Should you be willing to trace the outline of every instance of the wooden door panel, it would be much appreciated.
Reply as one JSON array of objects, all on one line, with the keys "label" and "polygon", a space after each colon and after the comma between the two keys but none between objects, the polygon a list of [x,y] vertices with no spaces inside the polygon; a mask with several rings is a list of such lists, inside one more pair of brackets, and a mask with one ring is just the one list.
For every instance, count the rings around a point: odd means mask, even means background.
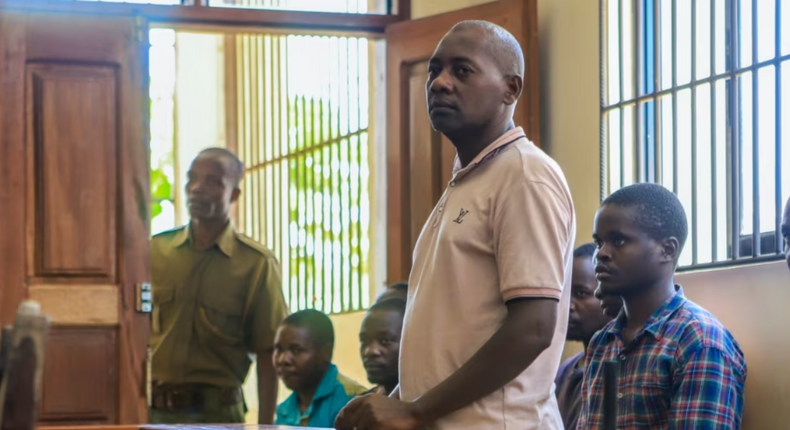
[{"label": "wooden door panel", "polygon": [[[67,422],[71,424],[88,423],[117,423],[117,403],[106,400],[114,397],[113,391],[117,389],[118,354],[117,345],[117,330],[113,327],[102,328],[90,327],[55,327],[50,333],[47,345],[48,354],[59,359],[45,361],[42,395],[38,419],[43,422]],[[85,384],[84,380],[90,380],[91,384]],[[74,387],[81,387],[78,392]]]},{"label": "wooden door panel", "polygon": [[526,62],[524,91],[515,111],[516,123],[524,128],[527,136],[540,146],[537,32],[537,0],[503,0],[414,21],[403,22],[389,26],[386,33],[387,47],[387,170],[388,203],[387,237],[388,261],[387,278],[389,283],[409,278],[413,248],[423,225],[451,177],[455,150],[446,138],[431,129],[426,109],[424,89],[427,78],[427,62],[441,39],[451,27],[460,21],[474,19],[487,20],[502,26],[513,34],[522,45]]},{"label": "wooden door panel", "polygon": [[149,279],[148,242],[149,233],[148,206],[147,25],[134,17],[89,16],[4,10],[0,2],[0,178],[5,187],[0,187],[0,323],[9,324],[21,299],[29,298],[39,301],[54,323],[46,353],[40,420],[48,425],[83,423],[98,424],[134,424],[147,422],[146,381],[145,371],[149,328],[148,315],[136,312],[135,286]]},{"label": "wooden door panel", "polygon": [[[410,184],[409,188],[410,202],[409,201],[411,220],[427,219],[433,209],[433,202],[440,197],[443,187],[440,181],[440,155],[441,135],[433,130],[427,113],[427,107],[425,93],[425,85],[427,77],[427,61],[409,65],[406,77],[408,81],[408,114]],[[410,222],[410,228],[411,246],[414,246],[423,226],[420,222]]]},{"label": "wooden door panel", "polygon": [[117,129],[116,118],[118,107],[116,69],[108,66],[82,66],[63,64],[34,63],[27,66],[27,142],[29,166],[28,195],[30,213],[36,216],[28,218],[29,258],[29,276],[40,279],[54,277],[99,278],[104,282],[115,282],[116,232],[116,198],[117,190],[116,171]]}]

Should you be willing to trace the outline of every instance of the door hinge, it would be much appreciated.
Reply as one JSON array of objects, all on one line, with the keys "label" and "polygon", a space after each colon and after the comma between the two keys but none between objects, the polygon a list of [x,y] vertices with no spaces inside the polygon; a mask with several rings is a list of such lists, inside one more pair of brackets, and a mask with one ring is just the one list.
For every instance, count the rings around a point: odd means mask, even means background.
[{"label": "door hinge", "polygon": [[134,35],[135,41],[141,43],[145,40],[145,36],[144,32],[145,32],[147,28],[147,23],[145,19],[141,16],[136,16],[134,19]]},{"label": "door hinge", "polygon": [[151,313],[152,309],[152,289],[150,283],[140,283],[135,285],[136,311],[142,313]]}]

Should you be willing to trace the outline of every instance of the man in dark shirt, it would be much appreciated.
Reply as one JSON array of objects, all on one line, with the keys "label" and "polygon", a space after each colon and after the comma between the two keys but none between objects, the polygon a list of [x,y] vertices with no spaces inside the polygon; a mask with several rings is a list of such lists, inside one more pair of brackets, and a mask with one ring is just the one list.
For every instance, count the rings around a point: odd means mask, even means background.
[{"label": "man in dark shirt", "polygon": [[567,341],[577,341],[583,343],[585,350],[567,360],[560,366],[555,381],[557,399],[565,430],[575,430],[581,402],[581,389],[583,380],[585,351],[590,340],[594,334],[605,326],[612,318],[616,317],[622,307],[622,301],[619,297],[611,296],[600,296],[593,266],[593,256],[597,248],[593,243],[588,243],[577,248],[574,252],[572,279],[572,287],[567,336]]},{"label": "man in dark shirt", "polygon": [[364,394],[380,394],[388,397],[399,383],[399,353],[403,322],[407,302],[396,297],[375,303],[368,311],[362,323],[359,335],[361,358],[367,374],[368,380],[376,386]]}]

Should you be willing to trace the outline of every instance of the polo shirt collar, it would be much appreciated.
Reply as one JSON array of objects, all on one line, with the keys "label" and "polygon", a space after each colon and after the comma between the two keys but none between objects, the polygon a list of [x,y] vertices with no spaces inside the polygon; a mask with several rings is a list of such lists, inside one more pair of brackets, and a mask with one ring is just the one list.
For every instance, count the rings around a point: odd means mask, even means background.
[{"label": "polo shirt collar", "polygon": [[[660,339],[660,335],[664,326],[677,310],[685,304],[687,300],[680,285],[675,285],[675,294],[666,300],[648,319],[633,340],[639,339],[645,333],[650,333],[655,339]],[[626,326],[627,320],[624,309],[622,310],[611,326],[607,330],[607,336],[615,336],[622,339],[622,333]]]},{"label": "polo shirt collar", "polygon": [[[215,244],[220,250],[224,254],[228,257],[232,257],[234,251],[236,246],[235,235],[235,230],[231,222],[229,222],[217,240]],[[173,241],[172,244],[174,248],[180,247],[193,240],[192,235],[191,224],[181,230],[177,235]]]},{"label": "polo shirt collar", "polygon": [[463,168],[457,153],[454,160],[453,174],[455,175],[462,172],[466,172],[470,171],[480,164],[481,164],[499,154],[506,146],[515,141],[526,137],[522,127],[516,127],[506,132],[489,145],[474,158],[470,164]]},{"label": "polo shirt collar", "polygon": [[[300,422],[305,418],[309,420],[317,401],[331,395],[334,390],[338,374],[338,369],[334,364],[330,364],[329,368],[319,384],[308,408],[303,415],[300,411],[297,392],[292,392],[289,396],[277,409],[277,414],[284,417],[288,417],[288,422]],[[298,419],[293,420],[293,416],[298,416]]]}]

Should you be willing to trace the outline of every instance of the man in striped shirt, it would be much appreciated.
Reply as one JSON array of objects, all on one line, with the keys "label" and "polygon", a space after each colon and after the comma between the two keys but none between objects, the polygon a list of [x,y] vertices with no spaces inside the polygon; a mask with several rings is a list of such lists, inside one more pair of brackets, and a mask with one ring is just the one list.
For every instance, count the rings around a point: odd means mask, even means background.
[{"label": "man in striped shirt", "polygon": [[646,429],[705,429],[736,430],[740,428],[744,399],[744,385],[747,371],[742,351],[733,337],[712,314],[685,298],[681,287],[674,283],[674,271],[687,235],[687,224],[684,208],[673,193],[656,184],[637,184],[619,190],[606,199],[596,214],[593,235],[598,249],[596,257],[596,276],[602,293],[622,296],[624,300],[624,312],[593,337],[588,347],[578,428],[589,430],[603,429],[603,362],[618,363],[617,426],[619,430]]}]

